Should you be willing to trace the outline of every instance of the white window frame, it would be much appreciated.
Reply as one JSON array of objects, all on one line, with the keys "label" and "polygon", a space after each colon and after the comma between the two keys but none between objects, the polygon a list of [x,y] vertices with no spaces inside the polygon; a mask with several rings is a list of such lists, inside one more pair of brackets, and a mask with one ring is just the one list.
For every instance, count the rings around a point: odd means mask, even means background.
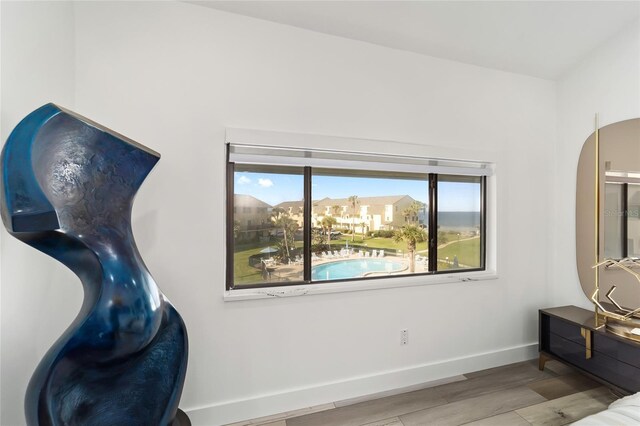
[{"label": "white window frame", "polygon": [[[485,191],[486,195],[485,228],[485,270],[447,274],[386,277],[380,279],[343,281],[334,283],[308,284],[241,289],[224,290],[223,299],[227,301],[235,301],[359,291],[366,291],[405,287],[461,283],[498,279],[497,248],[497,177],[498,155],[489,151],[479,151],[441,146],[381,140],[361,139],[319,135],[247,129],[226,128],[225,144],[220,147],[226,151],[227,145],[330,152],[345,152],[344,147],[350,147],[348,152],[356,155],[388,157],[392,156],[430,161],[434,166],[431,173],[479,175],[480,167],[483,175],[487,176]],[[266,164],[263,157],[255,159],[255,164]],[[286,163],[278,165],[304,165],[296,162]],[[372,145],[376,147],[375,155],[371,150]],[[252,164],[245,159],[244,164]],[[351,168],[352,165],[347,165],[343,168]],[[225,256],[234,256],[231,252]],[[404,165],[402,171],[407,169]]]}]

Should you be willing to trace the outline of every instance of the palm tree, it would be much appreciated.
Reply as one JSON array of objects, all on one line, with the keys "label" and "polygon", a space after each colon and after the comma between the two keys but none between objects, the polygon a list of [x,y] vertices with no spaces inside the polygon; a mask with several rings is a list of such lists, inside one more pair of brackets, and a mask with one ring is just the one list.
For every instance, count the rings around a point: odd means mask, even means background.
[{"label": "palm tree", "polygon": [[364,215],[360,215],[361,224],[362,238],[362,239],[364,243],[366,232],[366,231],[368,228],[368,226],[366,224],[366,219]]},{"label": "palm tree", "polygon": [[403,210],[403,215],[409,223],[414,223],[418,221],[419,212],[423,209],[423,204],[418,201],[413,201],[410,206],[409,206]]},{"label": "palm tree", "polygon": [[348,202],[352,209],[352,242],[355,241],[355,224],[354,222],[356,214],[356,208],[359,203],[357,195],[353,195],[349,197],[348,198]]},{"label": "palm tree", "polygon": [[337,217],[339,212],[341,211],[341,207],[338,205],[333,205],[331,208],[333,217]]},{"label": "palm tree", "polygon": [[409,253],[409,259],[410,273],[415,273],[415,254],[417,243],[425,241],[426,237],[424,230],[415,224],[409,224],[404,226],[400,229],[395,231],[394,236],[394,241],[397,242],[405,241],[407,244],[407,249]]},{"label": "palm tree", "polygon": [[271,220],[275,227],[283,230],[283,240],[285,252],[282,257],[286,260],[290,258],[290,250],[294,243],[294,234],[298,227],[297,221],[291,218],[285,210],[281,208],[273,208]]},{"label": "palm tree", "polygon": [[337,222],[337,221],[334,217],[330,216],[324,216],[321,222],[321,224],[322,228],[326,230],[327,238],[327,245],[330,247],[331,232],[333,227]]}]

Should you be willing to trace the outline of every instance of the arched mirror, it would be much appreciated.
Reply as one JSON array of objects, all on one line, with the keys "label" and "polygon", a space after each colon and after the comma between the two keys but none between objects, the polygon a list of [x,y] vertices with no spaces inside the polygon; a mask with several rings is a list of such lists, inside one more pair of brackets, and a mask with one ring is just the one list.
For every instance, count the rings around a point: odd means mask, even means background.
[{"label": "arched mirror", "polygon": [[[591,267],[598,262],[607,259],[627,259],[624,263],[636,272],[640,272],[640,118],[612,124],[599,129],[599,160],[596,168],[596,133],[592,134],[585,142],[579,160],[577,176],[576,209],[576,246],[578,272],[581,285],[587,297],[592,298],[597,273],[600,288],[599,299],[606,302],[606,293],[615,285],[615,300],[622,306],[635,309],[640,306],[640,283],[635,276],[617,267],[604,266],[596,269]],[[596,169],[599,169],[599,183],[600,201],[599,210],[596,210]],[[599,235],[598,251],[596,249],[596,235]],[[596,227],[596,216],[599,216],[599,225]]]}]

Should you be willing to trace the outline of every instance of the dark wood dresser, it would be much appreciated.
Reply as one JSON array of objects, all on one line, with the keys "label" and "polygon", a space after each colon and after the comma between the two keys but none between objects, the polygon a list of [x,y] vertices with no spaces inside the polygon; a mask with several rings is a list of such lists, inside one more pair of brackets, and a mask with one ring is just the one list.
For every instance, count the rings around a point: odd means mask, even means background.
[{"label": "dark wood dresser", "polygon": [[539,332],[540,370],[544,369],[544,363],[549,359],[556,359],[577,368],[621,393],[628,394],[640,391],[640,344],[636,342],[614,335],[603,328],[596,330],[594,311],[572,306],[556,307],[539,310]]}]

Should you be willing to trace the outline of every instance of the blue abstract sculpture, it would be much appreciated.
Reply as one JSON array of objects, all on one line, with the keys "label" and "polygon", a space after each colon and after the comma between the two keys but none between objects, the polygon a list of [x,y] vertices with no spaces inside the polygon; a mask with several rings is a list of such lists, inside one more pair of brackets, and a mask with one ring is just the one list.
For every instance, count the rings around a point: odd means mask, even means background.
[{"label": "blue abstract sculpture", "polygon": [[159,159],[159,154],[72,112],[52,104],[47,104],[33,112],[21,121],[8,138],[0,157],[1,177],[0,205],[3,223],[11,235],[63,263],[79,277],[84,289],[84,300],[78,316],[46,354],[35,371],[28,385],[25,401],[26,420],[29,425],[169,425],[182,423],[176,416],[187,367],[188,345],[186,329],[179,314],[159,290],[147,269],[135,245],[131,227],[131,213],[134,196],[144,180]]}]

